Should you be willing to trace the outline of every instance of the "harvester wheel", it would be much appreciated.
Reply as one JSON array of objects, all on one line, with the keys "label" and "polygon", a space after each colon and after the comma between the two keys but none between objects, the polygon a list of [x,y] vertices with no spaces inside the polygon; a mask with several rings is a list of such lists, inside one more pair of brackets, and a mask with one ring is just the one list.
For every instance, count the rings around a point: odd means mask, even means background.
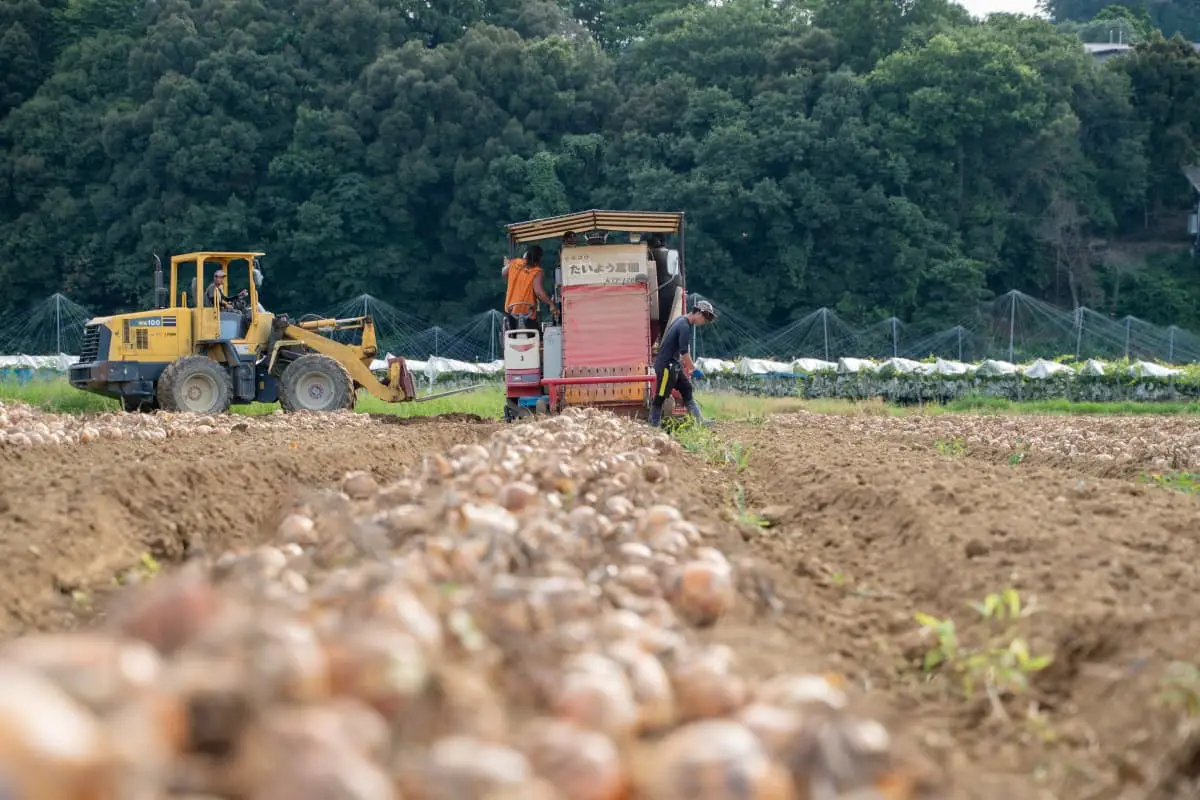
[{"label": "harvester wheel", "polygon": [[298,358],[286,367],[281,376],[279,396],[281,406],[285,412],[305,411],[328,412],[354,409],[356,394],[352,378],[347,370],[333,358],[320,354],[307,354]]},{"label": "harvester wheel", "polygon": [[534,415],[534,410],[527,406],[520,404],[516,399],[508,398],[505,403],[504,414],[504,420],[509,423],[527,419]]},{"label": "harvester wheel", "polygon": [[164,411],[206,414],[218,414],[227,412],[231,405],[233,393],[232,378],[228,369],[205,356],[187,356],[172,363],[165,368],[158,381],[156,389],[158,404]]}]

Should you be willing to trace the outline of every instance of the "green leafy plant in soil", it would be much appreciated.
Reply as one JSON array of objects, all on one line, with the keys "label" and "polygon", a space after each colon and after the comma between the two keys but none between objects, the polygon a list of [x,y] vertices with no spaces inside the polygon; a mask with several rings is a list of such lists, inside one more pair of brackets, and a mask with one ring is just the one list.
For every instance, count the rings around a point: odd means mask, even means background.
[{"label": "green leafy plant in soil", "polygon": [[923,612],[916,612],[915,619],[924,631],[933,637],[935,645],[926,651],[922,659],[921,670],[929,680],[944,676],[952,679],[967,699],[973,698],[980,689],[985,693],[995,715],[1008,719],[1003,703],[1004,698],[1024,694],[1029,688],[1030,677],[1053,663],[1051,654],[1034,654],[1019,630],[1019,622],[1033,613],[1033,608],[1024,606],[1016,589],[1008,588],[1000,592],[987,595],[983,601],[969,603],[984,623],[982,636],[975,642],[964,642],[952,618],[941,619]]}]

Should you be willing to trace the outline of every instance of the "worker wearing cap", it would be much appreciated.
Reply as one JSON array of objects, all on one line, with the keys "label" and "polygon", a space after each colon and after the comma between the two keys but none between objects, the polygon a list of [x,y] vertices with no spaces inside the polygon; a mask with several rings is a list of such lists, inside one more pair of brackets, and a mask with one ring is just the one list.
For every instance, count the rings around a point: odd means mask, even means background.
[{"label": "worker wearing cap", "polygon": [[515,314],[526,314],[530,315],[529,327],[536,329],[537,303],[539,299],[550,308],[556,319],[559,314],[543,285],[543,271],[541,266],[542,248],[534,244],[526,252],[523,258],[507,260],[501,272],[502,276],[507,278],[507,288],[504,309],[506,328],[511,330],[519,327]]},{"label": "worker wearing cap", "polygon": [[205,303],[206,307],[218,307],[223,310],[227,310],[231,307],[225,298],[223,287],[225,275],[223,269],[218,269],[214,274],[212,284],[206,289],[205,296]]},{"label": "worker wearing cap", "polygon": [[655,373],[655,391],[650,410],[650,425],[657,427],[661,424],[661,419],[663,404],[673,389],[678,389],[688,411],[698,424],[707,425],[712,424],[705,420],[695,399],[690,378],[695,368],[690,353],[693,326],[701,326],[712,322],[716,316],[715,308],[707,301],[701,300],[696,303],[693,311],[674,320],[665,331],[654,363]]}]

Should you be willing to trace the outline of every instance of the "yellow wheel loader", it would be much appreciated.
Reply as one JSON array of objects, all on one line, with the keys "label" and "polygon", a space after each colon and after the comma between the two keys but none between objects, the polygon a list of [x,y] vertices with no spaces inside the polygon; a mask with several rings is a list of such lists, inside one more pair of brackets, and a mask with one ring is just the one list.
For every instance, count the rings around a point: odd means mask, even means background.
[{"label": "yellow wheel loader", "polygon": [[[212,414],[226,412],[234,404],[279,402],[283,410],[325,412],[354,408],[359,387],[386,403],[420,402],[472,390],[474,386],[417,398],[412,375],[403,358],[390,359],[384,379],[377,378],[370,367],[377,354],[376,330],[371,316],[294,322],[266,311],[258,301],[263,272],[258,265],[262,252],[194,252],[171,257],[169,287],[165,286],[161,260],[156,257],[154,310],[90,319],[85,327],[79,361],[69,369],[69,381],[74,388],[120,399],[126,411],[163,411]],[[181,291],[180,280],[192,275],[189,291]],[[240,282],[244,288],[231,295]]]}]

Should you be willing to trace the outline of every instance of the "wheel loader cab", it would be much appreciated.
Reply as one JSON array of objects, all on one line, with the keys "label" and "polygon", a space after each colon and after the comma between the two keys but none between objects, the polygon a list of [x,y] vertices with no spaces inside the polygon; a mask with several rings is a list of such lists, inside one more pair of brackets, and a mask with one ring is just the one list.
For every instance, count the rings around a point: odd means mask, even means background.
[{"label": "wheel loader cab", "polygon": [[[261,356],[269,339],[273,316],[261,308],[257,294],[262,280],[255,260],[263,253],[190,253],[171,258],[171,290],[172,305],[188,309],[192,319],[194,333],[191,352],[197,354],[210,353],[215,360],[226,363],[253,362]],[[215,276],[221,276],[219,287],[224,303],[217,302],[210,292]],[[188,291],[179,291],[185,280]]]}]

